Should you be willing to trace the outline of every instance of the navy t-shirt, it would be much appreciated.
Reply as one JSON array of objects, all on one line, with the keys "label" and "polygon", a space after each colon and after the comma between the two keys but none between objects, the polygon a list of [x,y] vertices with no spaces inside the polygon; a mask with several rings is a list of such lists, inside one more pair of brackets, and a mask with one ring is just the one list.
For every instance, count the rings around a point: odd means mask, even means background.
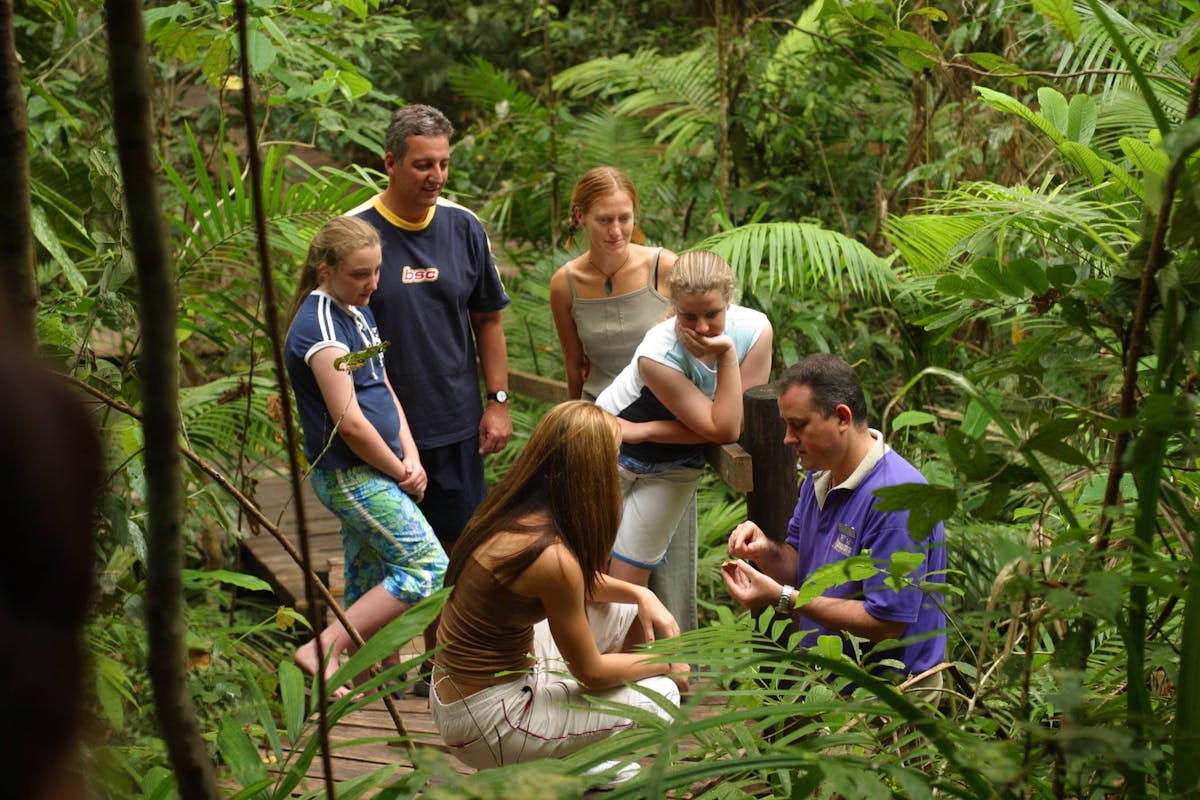
[{"label": "navy t-shirt", "polygon": [[[285,343],[285,363],[297,402],[304,438],[304,453],[310,464],[326,469],[341,469],[362,465],[364,461],[352,452],[340,435],[333,434],[341,415],[331,416],[309,363],[312,356],[324,348],[333,347],[348,353],[361,351],[380,343],[374,318],[369,308],[343,305],[321,290],[316,290],[306,298],[290,326]],[[403,455],[399,439],[400,422],[396,407],[384,378],[383,356],[378,354],[351,372],[357,401],[365,417],[401,459]]]},{"label": "navy t-shirt", "polygon": [[380,230],[383,262],[378,288],[369,300],[383,339],[391,343],[384,356],[388,375],[404,409],[418,448],[439,447],[476,437],[482,412],[474,338],[469,313],[499,311],[511,302],[503,289],[482,224],[472,212],[441,197],[423,222],[412,224],[387,211],[378,196],[372,202],[351,211]]}]

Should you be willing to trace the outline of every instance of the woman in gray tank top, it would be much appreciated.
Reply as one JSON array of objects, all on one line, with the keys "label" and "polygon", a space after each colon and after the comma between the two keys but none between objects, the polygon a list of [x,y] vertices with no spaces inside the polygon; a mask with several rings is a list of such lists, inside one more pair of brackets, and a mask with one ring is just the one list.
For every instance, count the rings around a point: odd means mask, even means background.
[{"label": "woman in gray tank top", "polygon": [[[666,286],[677,256],[668,249],[643,246],[644,237],[635,220],[640,208],[636,189],[628,176],[616,167],[604,166],[589,169],[576,183],[571,197],[569,247],[573,247],[575,231],[583,230],[588,249],[555,271],[550,284],[551,307],[562,351],[570,397],[594,400],[629,362],[648,329],[668,315],[670,307]],[[652,575],[650,587],[678,620],[682,631],[697,627],[696,588],[697,515],[694,494],[673,536],[664,566]]]}]

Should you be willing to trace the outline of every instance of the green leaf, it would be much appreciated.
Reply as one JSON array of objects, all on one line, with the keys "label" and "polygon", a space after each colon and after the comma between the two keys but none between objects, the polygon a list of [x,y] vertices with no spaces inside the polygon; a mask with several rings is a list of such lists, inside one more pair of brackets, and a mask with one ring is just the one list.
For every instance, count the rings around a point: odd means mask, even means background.
[{"label": "green leaf", "polygon": [[259,686],[254,674],[248,666],[243,666],[242,672],[243,678],[243,683],[252,702],[270,749],[277,762],[283,762],[283,755],[277,728],[269,705]]},{"label": "green leaf", "polygon": [[1058,150],[1075,166],[1085,175],[1092,184],[1100,184],[1105,180],[1107,171],[1106,163],[1095,152],[1086,146],[1074,141],[1063,141],[1058,146]]},{"label": "green leaf", "polygon": [[1038,262],[1028,258],[1018,257],[1009,260],[1005,265],[1005,270],[1017,279],[1035,295],[1040,296],[1046,294],[1050,287],[1046,271]]},{"label": "green leaf", "polygon": [[1023,445],[1022,449],[1039,451],[1065,463],[1080,466],[1091,466],[1091,460],[1080,451],[1058,438],[1039,434],[1031,438]]},{"label": "green leaf", "polygon": [[925,412],[913,410],[906,410],[897,415],[891,424],[893,430],[898,430],[907,427],[921,426],[935,423],[938,419],[933,415]]},{"label": "green leaf", "polygon": [[1024,297],[1026,293],[1025,288],[1017,278],[1002,270],[998,262],[992,258],[979,258],[971,264],[971,270],[986,284],[1001,294],[1016,298]]},{"label": "green leaf", "polygon": [[217,734],[217,746],[222,757],[238,781],[241,787],[245,788],[265,780],[269,780],[269,776],[256,747],[238,722],[225,717]]},{"label": "green leaf", "polygon": [[1095,133],[1097,113],[1094,99],[1088,94],[1077,94],[1072,97],[1069,103],[1067,131],[1067,138],[1082,145],[1088,145]]},{"label": "green leaf", "polygon": [[957,505],[957,494],[952,488],[922,483],[907,483],[876,489],[874,495],[879,499],[875,505],[875,509],[881,511],[908,512],[908,530],[915,540],[925,539],[931,534],[935,526],[952,515]]},{"label": "green leaf", "polygon": [[48,221],[44,209],[39,205],[31,205],[31,224],[34,237],[50,254],[54,262],[59,268],[70,286],[77,294],[82,296],[87,288],[87,281],[63,247],[57,234]]},{"label": "green leaf", "polygon": [[248,41],[248,53],[251,70],[254,74],[261,74],[271,67],[276,57],[276,49],[270,40],[258,27],[249,30]]},{"label": "green leaf", "polygon": [[1187,158],[1200,149],[1200,115],[1190,119],[1175,128],[1164,138],[1162,146],[1168,155],[1168,172],[1173,172],[1179,168]]},{"label": "green leaf", "polygon": [[1061,134],[1066,134],[1069,122],[1069,113],[1067,100],[1061,93],[1050,87],[1041,87],[1037,93],[1041,113],[1055,128]]},{"label": "green leaf", "polygon": [[1072,0],[1033,0],[1033,7],[1035,11],[1050,21],[1061,34],[1074,43],[1080,37],[1081,21]]},{"label": "green leaf", "polygon": [[1028,108],[1022,103],[1009,95],[976,85],[975,89],[987,103],[998,110],[1019,116],[1033,124],[1049,137],[1057,144],[1062,141],[1064,137],[1060,129],[1045,116]]},{"label": "green leaf", "polygon": [[278,669],[279,684],[284,724],[289,741],[293,743],[298,742],[306,717],[305,676],[292,660],[288,659],[280,662]]},{"label": "green leaf", "polygon": [[207,571],[188,569],[184,569],[181,574],[186,587],[191,588],[203,588],[211,584],[222,583],[228,584],[252,591],[271,591],[270,584],[256,577],[228,570],[215,570]]},{"label": "green leaf", "polygon": [[996,458],[989,453],[978,438],[966,435],[960,428],[947,428],[944,439],[948,454],[955,466],[968,481],[979,481],[990,477],[1000,468]]},{"label": "green leaf", "polygon": [[818,637],[816,644],[812,647],[812,651],[827,658],[835,659],[843,657],[843,643],[840,636],[826,634]]}]

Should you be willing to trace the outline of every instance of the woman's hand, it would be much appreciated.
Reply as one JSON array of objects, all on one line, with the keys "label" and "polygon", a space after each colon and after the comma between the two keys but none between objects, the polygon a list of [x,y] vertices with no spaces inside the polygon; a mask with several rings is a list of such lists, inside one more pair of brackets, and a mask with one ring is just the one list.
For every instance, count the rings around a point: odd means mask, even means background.
[{"label": "woman's hand", "polygon": [[668,675],[677,686],[681,695],[686,695],[690,690],[690,665],[686,663],[671,663]]},{"label": "woman's hand", "polygon": [[[641,590],[638,594],[638,619],[643,628],[645,641],[652,641],[658,638],[668,638],[678,636],[680,631],[677,621],[653,592],[648,589],[639,587]],[[661,635],[656,637],[656,632]]]},{"label": "woman's hand", "polygon": [[414,502],[418,503],[422,501],[428,481],[427,475],[419,459],[414,457],[407,457],[401,462],[409,471],[405,478],[396,480],[399,487],[413,498]]},{"label": "woman's hand", "polygon": [[694,331],[677,323],[676,328],[677,338],[684,346],[687,351],[696,358],[702,358],[712,356],[718,356],[728,351],[733,351],[734,347],[733,340],[726,334],[710,337],[701,336]]}]

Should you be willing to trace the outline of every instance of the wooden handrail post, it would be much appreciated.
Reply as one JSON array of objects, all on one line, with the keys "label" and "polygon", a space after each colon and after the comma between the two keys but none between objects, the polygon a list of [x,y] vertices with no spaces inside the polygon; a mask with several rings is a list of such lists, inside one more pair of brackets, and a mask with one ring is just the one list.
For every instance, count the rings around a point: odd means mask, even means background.
[{"label": "wooden handrail post", "polygon": [[774,384],[770,383],[749,388],[744,393],[744,426],[740,444],[750,454],[754,488],[746,494],[748,518],[759,526],[770,539],[782,542],[796,502],[799,482],[795,452],[783,443],[785,426],[779,415]]}]

